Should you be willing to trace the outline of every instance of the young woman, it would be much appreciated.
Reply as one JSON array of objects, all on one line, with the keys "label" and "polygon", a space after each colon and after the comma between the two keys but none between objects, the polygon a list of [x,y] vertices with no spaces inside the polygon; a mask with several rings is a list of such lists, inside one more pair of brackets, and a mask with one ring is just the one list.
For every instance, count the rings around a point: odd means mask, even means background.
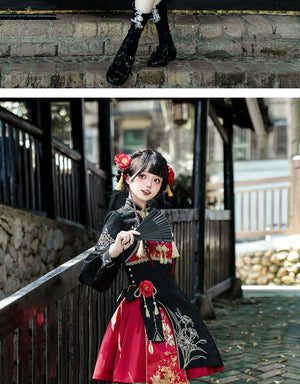
[{"label": "young woman", "polygon": [[175,259],[179,256],[174,242],[148,241],[138,240],[139,233],[136,229],[153,208],[150,203],[167,188],[169,193],[175,175],[160,153],[148,149],[143,149],[136,152],[131,156],[120,154],[114,158],[120,169],[118,189],[122,183],[129,192],[129,196],[124,206],[116,211],[112,211],[108,216],[94,253],[90,256],[89,262],[97,260],[99,265],[89,268],[87,261],[81,272],[80,280],[102,291],[108,288],[115,277],[122,262],[124,263],[128,279],[128,287],[124,292],[123,300],[112,317],[102,341],[95,368],[93,378],[98,380],[117,383],[178,384],[188,383],[188,380],[217,372],[224,369],[220,355],[214,342],[194,307],[172,279]]},{"label": "young woman", "polygon": [[136,0],[133,2],[134,6],[134,14],[131,20],[131,26],[112,63],[107,72],[106,78],[109,83],[120,86],[125,83],[132,70],[139,41],[142,32],[149,18],[155,23],[158,34],[159,44],[152,53],[147,61],[147,65],[155,67],[166,66],[169,61],[176,59],[176,51],[171,34],[169,29],[167,13],[167,0]]}]

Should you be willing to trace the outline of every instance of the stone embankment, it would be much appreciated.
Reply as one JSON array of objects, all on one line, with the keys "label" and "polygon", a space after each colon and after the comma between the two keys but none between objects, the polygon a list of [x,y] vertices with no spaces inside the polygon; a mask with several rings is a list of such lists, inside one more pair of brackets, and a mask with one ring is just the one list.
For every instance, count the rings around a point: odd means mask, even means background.
[{"label": "stone embankment", "polygon": [[239,249],[237,252],[236,266],[237,272],[237,277],[241,278],[243,285],[300,285],[300,252],[299,239],[297,244],[296,237],[291,238],[292,243],[288,244],[289,240],[288,238],[283,239],[280,246],[280,239],[276,239],[276,242],[271,243],[265,242],[265,248],[268,247],[268,249],[263,249],[263,244],[260,244],[257,248],[257,243],[252,244],[248,243],[244,250]]},{"label": "stone embankment", "polygon": [[[249,87],[254,88],[295,88],[300,87],[300,52],[299,48],[300,26],[300,16],[248,14],[238,15],[203,15],[199,12],[182,13],[178,12],[169,12],[169,23],[177,50],[177,60],[165,67],[151,68],[146,66],[147,59],[157,44],[158,38],[155,26],[149,21],[141,38],[134,67],[133,74],[122,87],[140,87],[229,88]],[[56,20],[0,20],[0,87],[7,88],[89,88],[112,87],[106,80],[106,72],[128,30],[130,19],[129,13],[118,13],[112,14],[58,14]]]},{"label": "stone embankment", "polygon": [[5,297],[52,270],[59,265],[74,257],[95,244],[97,235],[89,231],[82,227],[59,222],[8,207],[0,205],[0,299]]}]

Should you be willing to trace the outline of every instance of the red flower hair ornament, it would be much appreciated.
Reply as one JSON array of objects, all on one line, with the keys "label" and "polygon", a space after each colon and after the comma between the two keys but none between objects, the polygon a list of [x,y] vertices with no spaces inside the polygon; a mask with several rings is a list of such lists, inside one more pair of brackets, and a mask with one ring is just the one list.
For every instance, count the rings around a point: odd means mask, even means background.
[{"label": "red flower hair ornament", "polygon": [[115,189],[117,190],[121,190],[123,185],[124,175],[123,176],[124,171],[128,169],[130,167],[132,160],[131,156],[125,154],[119,153],[114,157],[115,162],[121,171],[121,176],[117,185]]},{"label": "red flower hair ornament", "polygon": [[115,162],[122,171],[127,170],[131,164],[132,160],[131,155],[128,155],[120,153],[116,155],[114,159],[115,161]]},{"label": "red flower hair ornament", "polygon": [[174,180],[175,174],[171,166],[168,165],[168,183],[167,188],[168,196],[171,197],[173,196],[173,194],[170,187],[171,186],[174,184]]}]

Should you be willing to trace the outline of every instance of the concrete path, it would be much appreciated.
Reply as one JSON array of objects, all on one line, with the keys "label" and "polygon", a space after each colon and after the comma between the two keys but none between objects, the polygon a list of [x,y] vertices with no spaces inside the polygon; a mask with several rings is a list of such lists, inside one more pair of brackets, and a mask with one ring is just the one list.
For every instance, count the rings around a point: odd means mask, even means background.
[{"label": "concrete path", "polygon": [[191,384],[210,383],[226,384],[231,383],[241,384],[245,383],[282,384],[295,384],[300,383],[300,296],[296,297],[265,297],[245,298],[241,304],[231,308],[221,302],[215,302],[217,318],[206,323],[218,346],[222,355],[226,369],[222,372],[199,380],[194,380]]}]

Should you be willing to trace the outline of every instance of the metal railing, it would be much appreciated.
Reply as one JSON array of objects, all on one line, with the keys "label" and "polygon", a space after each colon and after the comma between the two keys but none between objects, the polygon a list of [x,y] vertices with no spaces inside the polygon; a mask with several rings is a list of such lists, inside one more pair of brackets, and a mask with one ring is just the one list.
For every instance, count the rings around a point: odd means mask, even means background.
[{"label": "metal railing", "polygon": [[[0,302],[0,354],[1,384],[38,383],[83,384],[90,383],[99,345],[107,325],[115,309],[117,298],[126,282],[124,274],[120,272],[109,291],[99,294],[78,282],[78,276],[82,262],[89,252],[88,250]],[[204,260],[205,289],[210,290],[230,279],[229,270],[230,259],[228,255],[230,247],[227,227],[230,216],[226,213],[206,213],[206,250]],[[195,231],[197,227],[198,210],[169,210],[164,212],[171,223],[175,239],[181,256],[176,263],[175,278],[179,285],[191,300],[194,294],[195,268]]]}]

